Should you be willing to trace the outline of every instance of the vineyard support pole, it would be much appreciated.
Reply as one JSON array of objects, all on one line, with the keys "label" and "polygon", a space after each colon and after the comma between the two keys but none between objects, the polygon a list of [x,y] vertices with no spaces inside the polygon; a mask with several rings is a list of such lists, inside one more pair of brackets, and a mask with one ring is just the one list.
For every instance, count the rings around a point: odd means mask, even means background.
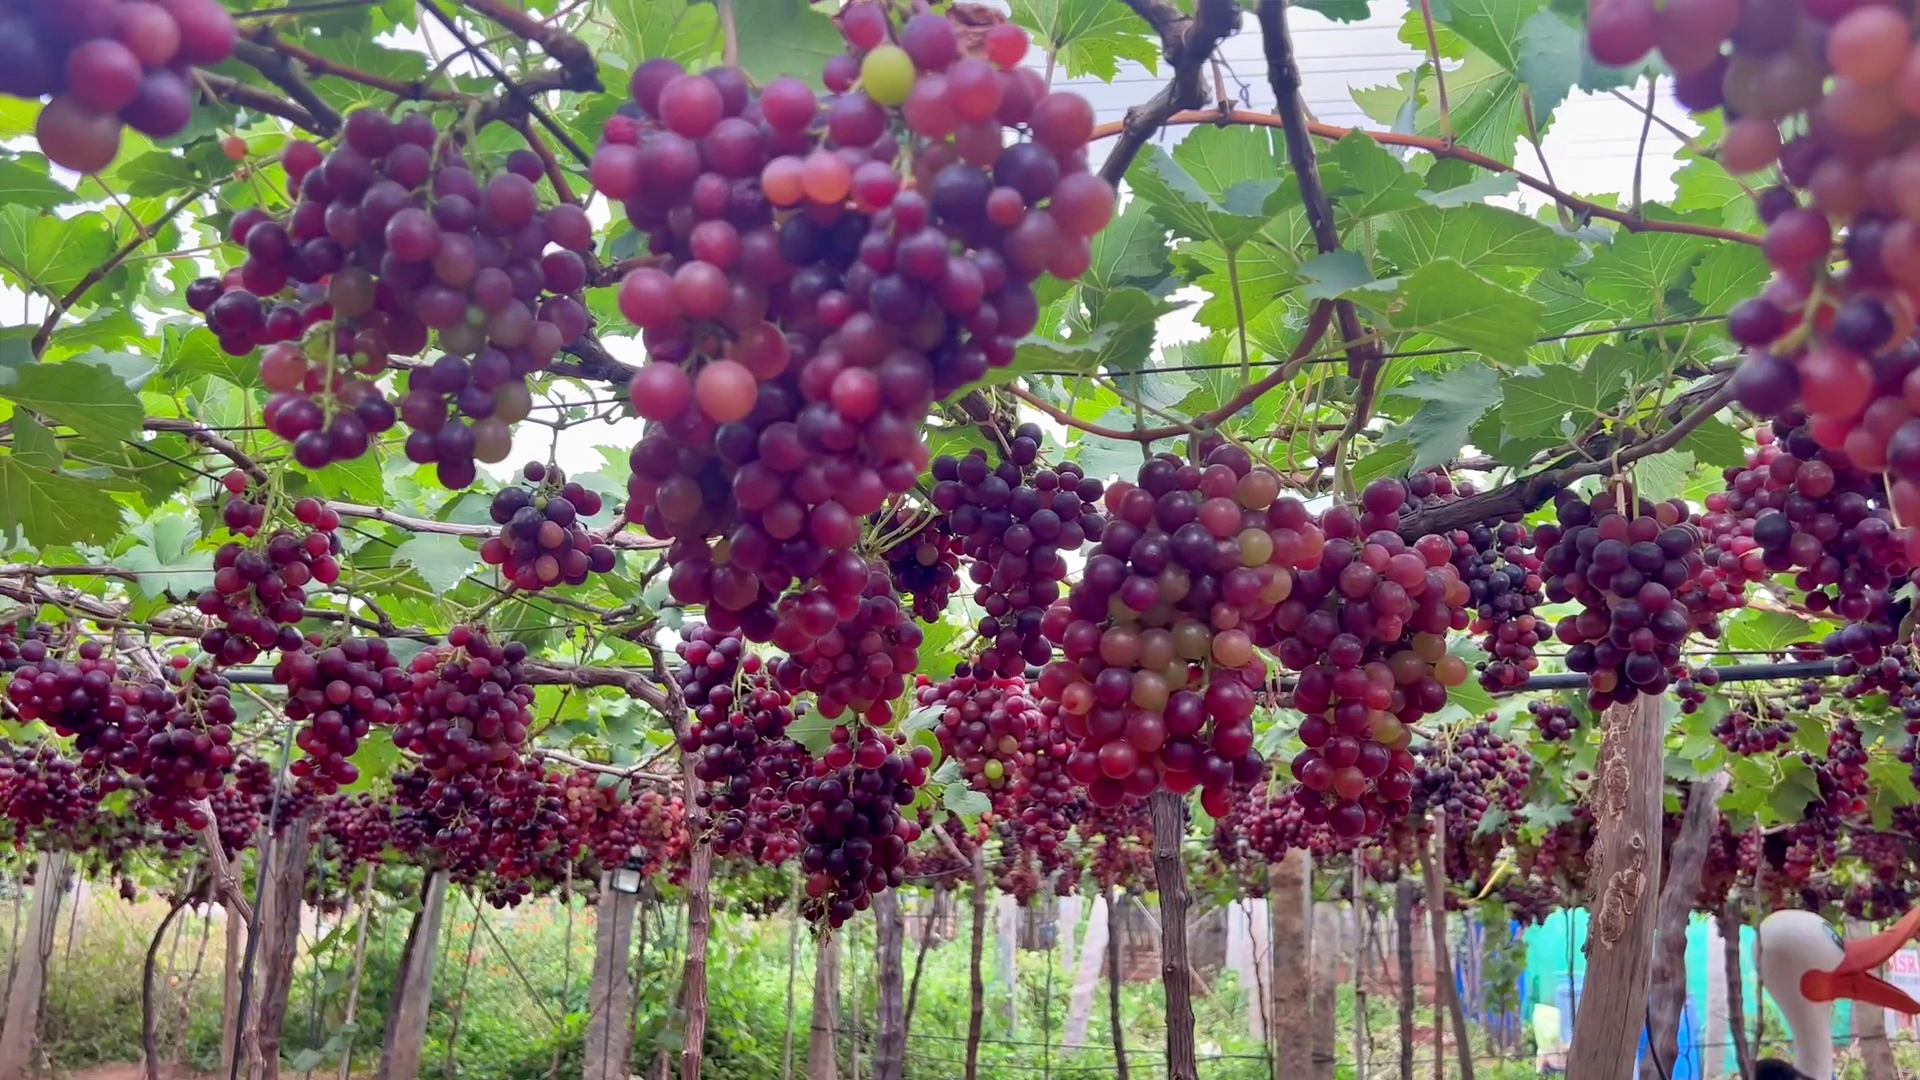
[{"label": "vineyard support pole", "polygon": [[1665,715],[1661,697],[1644,695],[1634,703],[1610,707],[1603,716],[1603,738],[1591,793],[1597,834],[1589,855],[1596,896],[1591,906],[1587,977],[1569,1061],[1569,1075],[1594,1080],[1625,1080],[1632,1075],[1645,1016],[1655,917],[1653,890],[1662,877],[1662,791]]},{"label": "vineyard support pole", "polygon": [[984,1013],[984,987],[982,969],[986,908],[986,878],[983,846],[976,842],[971,855],[971,923],[969,985],[969,1019],[965,1055],[965,1080],[977,1080],[979,1049],[983,1031]]},{"label": "vineyard support pole", "polygon": [[1271,1031],[1267,1042],[1277,1077],[1297,1073],[1298,1054],[1311,1042],[1311,962],[1310,937],[1312,861],[1309,852],[1295,847],[1270,867],[1268,888],[1270,977],[1269,982]]},{"label": "vineyard support pole", "polygon": [[398,977],[399,990],[393,1000],[385,1035],[380,1073],[382,1080],[415,1080],[420,1074],[428,1014],[431,1004],[435,970],[439,955],[439,941],[449,881],[446,870],[431,870],[423,886],[422,905],[409,930]]},{"label": "vineyard support pole", "polygon": [[841,944],[838,934],[823,930],[817,941],[807,1074],[807,1080],[837,1080],[838,1009],[841,957]]},{"label": "vineyard support pole", "polygon": [[631,1030],[628,1019],[633,991],[631,959],[635,913],[639,896],[612,888],[612,871],[600,874],[595,930],[595,957],[589,992],[589,1014],[583,1062],[583,1080],[622,1080],[630,1074]]},{"label": "vineyard support pole", "polygon": [[63,852],[44,853],[39,860],[33,899],[26,925],[23,947],[17,953],[14,976],[8,989],[4,1028],[0,1028],[0,1077],[26,1077],[30,1072],[41,1019],[42,990],[58,924],[58,916],[70,856]]},{"label": "vineyard support pole", "polygon": [[340,1030],[347,1037],[341,1052],[338,1080],[348,1080],[351,1071],[353,1050],[357,1031],[356,1021],[364,972],[367,939],[371,918],[376,867],[370,865],[365,868],[366,879],[362,889],[360,919],[356,933],[353,964],[350,976],[349,990]]},{"label": "vineyard support pole", "polygon": [[1124,890],[1115,888],[1106,895],[1109,916],[1106,947],[1108,982],[1108,999],[1111,1040],[1114,1051],[1117,1080],[1127,1080],[1130,1071],[1125,1044],[1125,1031],[1121,1003],[1123,978],[1121,944],[1124,936],[1125,912],[1130,901]]},{"label": "vineyard support pole", "polygon": [[1181,848],[1187,831],[1185,799],[1170,792],[1160,791],[1150,797],[1155,875],[1160,899],[1161,976],[1166,1006],[1166,1073],[1168,1080],[1198,1080],[1187,929],[1188,893]]},{"label": "vineyard support pole", "polygon": [[1399,1072],[1400,1080],[1414,1080],[1414,1040],[1415,984],[1414,927],[1415,885],[1404,868],[1395,888],[1395,930],[1397,967],[1398,1025],[1400,1049]]},{"label": "vineyard support pole", "polygon": [[1719,822],[1718,802],[1730,785],[1731,775],[1723,771],[1692,784],[1679,833],[1669,848],[1671,861],[1658,903],[1648,1002],[1649,1048],[1657,1067],[1672,1072],[1678,1055],[1678,1033],[1687,993],[1686,942],[1688,927],[1711,842]]},{"label": "vineyard support pole", "polygon": [[1467,1080],[1473,1080],[1474,1072],[1470,1039],[1461,1002],[1455,986],[1446,926],[1445,858],[1446,846],[1446,824],[1444,811],[1437,811],[1431,817],[1433,834],[1431,850],[1423,852],[1427,898],[1434,952],[1436,1052],[1436,1076],[1445,1078],[1444,1034],[1447,1016],[1451,1018],[1460,1076]]},{"label": "vineyard support pole", "polygon": [[873,897],[876,932],[877,1035],[873,1049],[873,1080],[903,1080],[906,1036],[903,994],[903,975],[904,923],[896,890],[886,889]]},{"label": "vineyard support pole", "polygon": [[1722,941],[1726,986],[1727,1008],[1732,1042],[1739,1075],[1743,1080],[1752,1080],[1754,1072],[1754,1052],[1748,1036],[1744,989],[1744,973],[1742,963],[1742,918],[1738,908],[1730,899],[1717,914]]}]

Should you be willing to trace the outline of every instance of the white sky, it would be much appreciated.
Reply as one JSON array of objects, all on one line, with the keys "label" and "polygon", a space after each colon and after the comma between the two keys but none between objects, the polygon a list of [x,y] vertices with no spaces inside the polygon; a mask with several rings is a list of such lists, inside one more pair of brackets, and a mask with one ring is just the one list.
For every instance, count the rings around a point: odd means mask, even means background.
[{"label": "white sky", "polygon": [[[1304,91],[1309,110],[1320,120],[1348,126],[1377,127],[1352,100],[1351,91],[1390,84],[1422,62],[1424,56],[1397,39],[1408,9],[1403,0],[1375,0],[1372,17],[1357,24],[1337,24],[1309,11],[1295,9],[1292,27],[1305,78]],[[1546,158],[1562,187],[1584,194],[1620,193],[1631,188],[1643,118],[1636,108],[1609,95],[1576,92],[1557,111],[1544,143]],[[1239,34],[1223,43],[1220,54],[1229,68],[1228,93],[1248,92],[1248,107],[1265,112],[1273,108],[1258,24],[1249,16]],[[1112,85],[1090,78],[1055,80],[1089,98],[1101,122],[1119,119],[1129,106],[1145,100],[1162,82],[1156,74],[1128,61]],[[586,425],[561,433],[557,463],[569,471],[589,471],[602,465],[595,445],[629,445],[639,437],[639,421]],[[1649,200],[1671,198],[1680,141],[1656,125],[1647,140],[1643,189]],[[491,470],[501,477],[525,460],[546,460],[552,433],[538,425],[520,425],[511,458]],[[1178,313],[1164,321],[1162,340],[1190,340],[1199,333],[1189,318]],[[606,346],[617,359],[637,365],[645,360],[636,340],[607,337]],[[1696,130],[1684,111],[1663,92],[1657,112],[1683,130]],[[438,26],[427,29],[441,56],[459,48]],[[1501,200],[1531,211],[1545,199],[1523,188],[1519,196]],[[21,296],[0,285],[0,312],[21,310]],[[1516,159],[1523,172],[1541,173],[1529,146]],[[1171,146],[1184,132],[1164,132],[1160,143]],[[420,48],[423,40],[411,35],[395,44]],[[566,395],[578,400],[586,396],[578,387],[568,387]],[[594,218],[604,224],[605,206],[594,206]],[[1630,92],[1643,98],[1644,86]],[[35,320],[45,310],[36,305]]]}]

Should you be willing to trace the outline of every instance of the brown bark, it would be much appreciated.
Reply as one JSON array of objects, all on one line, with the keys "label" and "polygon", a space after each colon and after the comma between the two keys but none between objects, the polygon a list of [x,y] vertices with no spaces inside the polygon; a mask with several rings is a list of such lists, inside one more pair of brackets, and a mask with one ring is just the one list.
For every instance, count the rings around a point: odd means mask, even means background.
[{"label": "brown bark", "polygon": [[1661,825],[1664,704],[1659,696],[1642,696],[1635,704],[1610,707],[1603,716],[1603,738],[1591,795],[1597,830],[1589,856],[1595,896],[1591,909],[1587,978],[1569,1061],[1569,1075],[1588,1080],[1625,1080],[1633,1074],[1640,1030],[1644,1023],[1655,916],[1650,894],[1661,876],[1662,846]]},{"label": "brown bark", "polygon": [[1432,851],[1423,852],[1425,879],[1434,955],[1434,974],[1436,985],[1436,1076],[1445,1076],[1444,1024],[1441,1018],[1441,1002],[1445,1002],[1445,1012],[1451,1019],[1460,1075],[1465,1080],[1473,1080],[1474,1072],[1470,1042],[1462,1005],[1456,992],[1446,932],[1446,904],[1443,874],[1446,831],[1444,813],[1435,813],[1432,818],[1434,837]]},{"label": "brown bark", "polygon": [[[797,964],[797,949],[799,929],[803,920],[800,913],[802,890],[801,876],[797,872],[793,879],[790,897],[788,947],[788,974],[785,1007],[786,1027],[783,1036],[783,1051],[781,1080],[791,1080],[794,1039],[795,991]],[[644,918],[642,924],[644,951]]]},{"label": "brown bark", "polygon": [[811,1021],[807,1073],[808,1080],[838,1080],[837,1049],[841,946],[837,935],[824,931],[817,942],[814,990]]},{"label": "brown bark", "polygon": [[1679,1025],[1687,994],[1686,941],[1689,921],[1698,895],[1708,849],[1719,820],[1718,802],[1730,783],[1729,773],[1721,772],[1693,784],[1679,832],[1670,848],[1670,866],[1658,901],[1647,1003],[1650,1051],[1656,1067],[1671,1071],[1677,1058]]},{"label": "brown bark", "polygon": [[1153,858],[1160,901],[1161,972],[1166,1014],[1166,1056],[1168,1080],[1197,1080],[1194,1014],[1192,1008],[1192,973],[1188,959],[1187,918],[1189,899],[1181,846],[1187,830],[1186,805],[1181,797],[1162,791],[1150,797],[1153,838]]},{"label": "brown bark", "polygon": [[621,893],[611,888],[611,873],[602,873],[596,910],[595,957],[589,992],[589,1017],[583,1057],[583,1080],[623,1080],[631,1074],[632,1032],[628,1019],[633,991],[631,959],[637,895]]},{"label": "brown bark", "polygon": [[1340,945],[1337,911],[1329,903],[1316,903],[1312,910],[1311,967],[1311,1017],[1309,1076],[1316,1080],[1333,1080],[1337,1058],[1336,1040],[1337,962]]},{"label": "brown bark", "polygon": [[65,852],[44,853],[39,860],[32,904],[21,943],[16,951],[15,972],[8,988],[4,1027],[0,1027],[0,1076],[11,1080],[29,1075],[38,1038],[47,962],[57,931],[59,909],[66,883],[69,857]]},{"label": "brown bark", "polygon": [[903,969],[904,926],[897,893],[888,888],[873,897],[876,933],[877,1034],[873,1050],[873,1080],[903,1080],[906,1033],[903,994]]},{"label": "brown bark", "polygon": [[[1107,894],[1108,915],[1108,934],[1106,948],[1108,980],[1108,998],[1111,1041],[1114,1049],[1116,1074],[1119,1080],[1128,1080],[1129,1066],[1125,1045],[1125,1032],[1121,1004],[1122,991],[1121,946],[1124,925],[1125,895],[1117,890]],[[1116,892],[1123,902],[1116,903]]]},{"label": "brown bark", "polygon": [[1415,1004],[1414,919],[1415,886],[1404,870],[1396,885],[1395,908],[1400,1050],[1400,1080],[1413,1080],[1414,1067],[1413,1054],[1414,1042],[1413,1037]]},{"label": "brown bark", "polygon": [[310,819],[302,817],[290,822],[275,840],[263,871],[267,876],[265,894],[256,913],[255,931],[259,936],[254,957],[252,1005],[249,1010],[254,1047],[248,1074],[256,1080],[273,1080],[278,1076],[281,1042],[299,942],[300,917],[309,852]]},{"label": "brown bark", "polygon": [[1269,1048],[1275,1063],[1275,1076],[1298,1071],[1300,1050],[1311,1043],[1311,856],[1303,849],[1294,849],[1270,867],[1268,897],[1270,928],[1270,1029]]},{"label": "brown bark", "polygon": [[172,902],[153,934],[145,954],[142,970],[141,1011],[142,1023],[141,1038],[145,1076],[150,1080],[159,1080],[160,1056],[157,1034],[157,1003],[155,999],[155,977],[159,951],[167,930],[195,892],[195,882],[190,874],[187,885]]},{"label": "brown bark", "polygon": [[916,1009],[927,953],[934,936],[933,922],[936,917],[937,905],[929,904],[916,947],[915,961],[907,992],[901,1026],[903,1032],[911,1030],[911,1024]]},{"label": "brown bark", "polygon": [[[468,939],[464,948],[456,991],[450,1012],[450,1026],[445,1042],[442,1070],[443,1080],[454,1080],[458,1045],[473,962],[473,955],[481,920],[477,893],[470,893],[469,899],[473,901],[472,916]],[[558,1053],[556,1049],[554,1064],[549,1067],[547,1075],[551,1076],[557,1071]],[[565,978],[563,977],[561,1000],[563,1010],[567,996]],[[569,933],[564,946],[570,953],[571,937]],[[567,901],[570,906],[572,897],[568,896]]]},{"label": "brown bark", "polygon": [[389,1014],[379,1076],[381,1080],[417,1080],[421,1067],[427,1017],[431,1003],[435,969],[438,963],[440,931],[445,909],[448,876],[445,871],[431,871],[423,884],[422,905],[410,928],[396,981],[399,988]]},{"label": "brown bark", "polygon": [[[1898,1080],[1898,1074],[1887,1033],[1884,1008],[1862,1001],[1854,1001],[1852,1008],[1854,1034],[1861,1049],[1864,1068],[1864,1080]],[[1863,920],[1848,919],[1846,923],[1850,940],[1871,936],[1874,932],[1873,926]]]},{"label": "brown bark", "polygon": [[986,908],[986,880],[983,847],[976,843],[972,856],[970,968],[969,973],[969,1020],[965,1056],[964,1080],[977,1080],[979,1048],[983,1032],[984,1008],[984,985],[982,971]]},{"label": "brown bark", "polygon": [[1748,1039],[1744,993],[1744,976],[1742,968],[1742,919],[1738,908],[1729,902],[1718,914],[1725,969],[1727,1008],[1734,1052],[1739,1075],[1744,1080],[1751,1080],[1754,1070],[1753,1051]]},{"label": "brown bark", "polygon": [[[711,876],[713,852],[710,840],[702,838],[694,847],[686,880],[687,944],[682,985],[685,1013],[684,1038],[680,1061],[680,1080],[700,1080],[708,1018],[707,953],[711,931]],[[692,777],[692,758],[688,756],[685,770],[690,782]]]},{"label": "brown bark", "polygon": [[340,1028],[348,1037],[341,1051],[338,1080],[348,1080],[352,1065],[353,1049],[357,1032],[356,1022],[364,971],[367,939],[370,922],[374,881],[376,876],[375,867],[369,866],[365,869],[366,879],[362,889],[360,919],[356,934],[353,963],[350,975],[349,991]]},{"label": "brown bark", "polygon": [[222,1076],[231,1076],[241,1026],[238,1019],[241,994],[241,965],[246,941],[248,916],[230,896],[222,901],[225,918],[225,945],[223,962],[221,1063],[219,1071]]},{"label": "brown bark", "polygon": [[1370,1037],[1367,1020],[1368,996],[1365,977],[1367,965],[1369,928],[1372,920],[1371,908],[1367,903],[1364,889],[1365,873],[1360,861],[1355,858],[1352,873],[1352,910],[1356,936],[1352,972],[1355,1008],[1355,1029],[1353,1038],[1354,1074],[1362,1080],[1368,1076]]}]

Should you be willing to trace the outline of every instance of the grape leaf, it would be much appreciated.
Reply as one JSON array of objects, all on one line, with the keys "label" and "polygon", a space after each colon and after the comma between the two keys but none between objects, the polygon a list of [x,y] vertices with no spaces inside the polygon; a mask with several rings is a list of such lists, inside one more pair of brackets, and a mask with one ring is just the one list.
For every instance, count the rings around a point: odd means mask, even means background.
[{"label": "grape leaf", "polygon": [[1395,216],[1382,230],[1378,241],[1379,253],[1405,272],[1444,258],[1476,271],[1491,267],[1559,268],[1571,262],[1579,248],[1572,238],[1551,229],[1530,217],[1502,208],[1478,203],[1447,209],[1425,207]]},{"label": "grape leaf", "polygon": [[1690,452],[1699,463],[1717,468],[1741,465],[1745,460],[1746,441],[1742,435],[1728,424],[1716,418],[1708,418],[1679,444],[1678,448]]},{"label": "grape leaf", "polygon": [[1276,212],[1267,210],[1268,201],[1280,191],[1282,181],[1274,179],[1240,181],[1216,197],[1202,187],[1196,178],[1159,147],[1149,145],[1129,170],[1126,179],[1135,196],[1148,203],[1162,223],[1178,234],[1195,240],[1210,240],[1226,247],[1238,247],[1257,235]]},{"label": "grape leaf", "polygon": [[1611,245],[1595,254],[1584,272],[1585,287],[1589,295],[1622,311],[1638,314],[1651,312],[1652,304],[1681,282],[1692,265],[1718,243],[1710,238],[1676,233],[1641,232],[1618,235]]},{"label": "grape leaf", "polygon": [[1388,431],[1387,443],[1408,443],[1412,451],[1410,469],[1418,470],[1441,464],[1455,457],[1468,440],[1470,430],[1481,416],[1500,405],[1502,394],[1495,372],[1481,364],[1468,364],[1444,372],[1420,375],[1389,392],[1389,398],[1407,398],[1420,403],[1413,415]]},{"label": "grape leaf", "polygon": [[419,576],[435,593],[446,594],[478,566],[478,556],[457,537],[442,534],[420,533],[411,537],[392,553],[393,562],[411,564]]},{"label": "grape leaf", "polygon": [[1503,432],[1510,437],[1560,434],[1563,420],[1569,414],[1589,416],[1604,402],[1598,398],[1588,377],[1583,373],[1565,365],[1550,365],[1527,373],[1511,374],[1501,380],[1502,392],[1501,415]]},{"label": "grape leaf", "polygon": [[1168,278],[1172,271],[1164,225],[1156,220],[1144,202],[1136,200],[1128,203],[1126,207],[1092,242],[1091,263],[1080,283],[1083,287],[1105,292],[1124,285],[1152,289]]},{"label": "grape leaf", "polygon": [[1091,75],[1111,83],[1118,73],[1118,62],[1125,58],[1153,70],[1162,52],[1158,41],[1149,35],[1149,26],[1118,0],[1012,0],[1011,21],[1032,32],[1039,47],[1050,50],[1069,78]]},{"label": "grape leaf", "polygon": [[1875,756],[1869,760],[1867,767],[1869,782],[1869,807],[1875,829],[1884,831],[1890,827],[1893,811],[1920,802],[1920,791],[1913,782],[1911,767],[1895,758],[1886,756]]},{"label": "grape leaf", "polygon": [[[687,66],[708,58],[719,42],[717,8],[707,3],[688,4],[682,0],[605,0],[606,11],[626,39],[625,56],[637,61],[659,57],[676,60]],[[811,73],[811,80],[817,83],[819,75],[817,66]],[[744,53],[748,35],[743,35],[741,44]]]},{"label": "grape leaf", "polygon": [[53,296],[61,296],[108,259],[115,246],[111,228],[104,216],[93,211],[65,219],[45,214],[30,206],[9,205],[0,208],[0,277],[8,278],[20,287],[35,289]]},{"label": "grape leaf", "polygon": [[105,495],[111,490],[119,490],[117,483],[83,479],[14,454],[0,455],[0,530],[10,537],[23,537],[28,544],[39,547],[57,544],[106,541],[122,532],[122,516],[119,504]]},{"label": "grape leaf", "polygon": [[1682,497],[1695,464],[1693,454],[1684,450],[1670,450],[1643,458],[1632,465],[1633,475],[1641,496],[1657,501]]},{"label": "grape leaf", "polygon": [[1707,252],[1694,269],[1688,294],[1700,305],[1702,314],[1711,315],[1725,314],[1740,302],[1758,294],[1770,277],[1770,269],[1760,249],[1754,246],[1730,243],[1718,246]]},{"label": "grape leaf", "polygon": [[790,75],[816,84],[826,60],[845,53],[845,43],[831,19],[821,10],[802,0],[736,0],[735,22],[740,29],[740,63],[762,86],[779,76]]},{"label": "grape leaf", "polygon": [[1380,144],[1360,133],[1356,132],[1341,139],[1321,156],[1322,164],[1334,167],[1322,176],[1329,194],[1334,197],[1338,214],[1348,222],[1423,206],[1422,178]]},{"label": "grape leaf", "polygon": [[1539,335],[1540,304],[1522,293],[1479,276],[1450,259],[1438,259],[1399,279],[1399,289],[1389,296],[1366,289],[1350,294],[1351,299],[1379,313],[1395,333],[1423,332],[1486,354],[1492,361],[1519,363]]},{"label": "grape leaf", "polygon": [[815,711],[793,721],[787,728],[787,736],[806,749],[810,755],[817,758],[825,754],[832,744],[832,732],[834,728],[844,726],[843,721],[827,717]]},{"label": "grape leaf", "polygon": [[[1270,129],[1240,125],[1225,126],[1201,125],[1191,129],[1172,150],[1171,159],[1192,177],[1201,189],[1216,200],[1224,199],[1229,191],[1242,182],[1273,179],[1278,174],[1291,174],[1283,146]],[[1323,170],[1331,184],[1339,185],[1339,176],[1325,169],[1331,159],[1322,158]]]},{"label": "grape leaf", "polygon": [[1781,653],[1793,644],[1820,640],[1827,632],[1819,626],[1787,614],[1750,607],[1739,612],[1726,622],[1723,638],[1726,647],[1735,651]]},{"label": "grape leaf", "polygon": [[1515,70],[1531,96],[1536,122],[1543,132],[1548,127],[1551,115],[1566,98],[1583,63],[1589,62],[1582,31],[1551,11],[1542,10],[1532,15],[1522,26],[1518,38],[1518,55]]},{"label": "grape leaf", "polygon": [[1545,6],[1540,0],[1449,0],[1443,5],[1435,5],[1435,19],[1509,72],[1518,72],[1521,63],[1522,27]]},{"label": "grape leaf", "polygon": [[1383,478],[1404,476],[1414,467],[1415,449],[1405,442],[1389,442],[1358,460],[1349,471],[1350,479],[1356,488],[1363,489],[1374,481]]},{"label": "grape leaf", "polygon": [[35,410],[85,436],[107,440],[129,437],[140,427],[145,412],[139,400],[123,379],[105,366],[75,360],[56,364],[0,365],[0,396],[23,408]]},{"label": "grape leaf", "polygon": [[1766,804],[1780,822],[1788,823],[1800,821],[1807,805],[1821,798],[1820,787],[1810,765],[1793,756],[1778,757],[1779,775],[1777,781],[1767,790]]},{"label": "grape leaf", "polygon": [[942,797],[942,806],[951,813],[970,822],[992,810],[991,799],[986,795],[973,789],[963,782],[951,782],[945,786]]},{"label": "grape leaf", "polygon": [[[1705,157],[1696,157],[1681,167],[1674,175],[1675,193],[1670,205],[1676,210],[1684,212],[1704,211],[1714,214],[1722,225],[1733,229],[1754,230],[1759,223],[1753,197],[1739,181],[1715,160]],[[1749,245],[1736,245],[1744,249],[1751,249]]]},{"label": "grape leaf", "polygon": [[1367,267],[1365,259],[1357,252],[1341,250],[1313,257],[1300,267],[1300,276],[1305,283],[1300,296],[1309,301],[1336,299],[1352,291],[1372,287],[1380,287]]},{"label": "grape leaf", "polygon": [[44,210],[67,204],[74,199],[75,193],[49,178],[45,157],[37,154],[26,154],[18,157],[0,160],[0,206],[20,206]]}]

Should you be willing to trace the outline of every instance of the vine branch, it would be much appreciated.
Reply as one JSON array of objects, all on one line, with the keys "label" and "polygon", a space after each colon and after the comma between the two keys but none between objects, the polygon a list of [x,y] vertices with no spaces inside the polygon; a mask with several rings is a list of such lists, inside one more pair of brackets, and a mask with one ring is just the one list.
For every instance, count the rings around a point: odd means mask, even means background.
[{"label": "vine branch", "polygon": [[106,261],[91,271],[54,303],[39,327],[31,343],[31,350],[36,359],[43,354],[57,325],[70,309],[150,241],[155,233],[170,220],[206,194],[206,189],[200,186],[164,209],[151,224],[141,225],[135,235],[109,256]]},{"label": "vine branch", "polygon": [[1155,29],[1161,38],[1164,57],[1172,70],[1168,83],[1144,104],[1129,108],[1121,124],[1120,136],[1100,170],[1100,176],[1117,186],[1135,157],[1151,138],[1181,109],[1197,109],[1206,104],[1205,69],[1219,42],[1237,30],[1240,16],[1237,4],[1220,0],[1196,3],[1194,15],[1187,16],[1170,0],[1124,0],[1128,7]]}]

